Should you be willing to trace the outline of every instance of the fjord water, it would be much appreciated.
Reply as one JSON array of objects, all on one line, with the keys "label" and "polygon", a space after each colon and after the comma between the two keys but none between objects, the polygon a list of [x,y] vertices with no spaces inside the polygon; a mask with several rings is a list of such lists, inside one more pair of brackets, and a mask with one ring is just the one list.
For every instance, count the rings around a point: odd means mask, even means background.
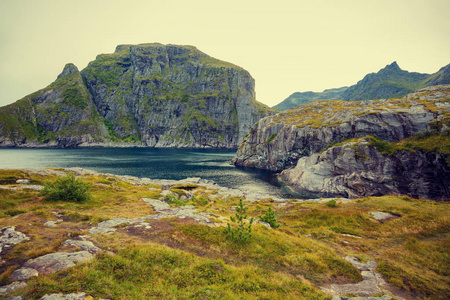
[{"label": "fjord water", "polygon": [[49,167],[60,168],[79,167],[104,173],[110,173],[118,175],[126,175],[156,179],[167,179],[178,180],[190,177],[199,177],[214,181],[220,185],[227,187],[240,189],[245,192],[255,192],[267,194],[268,197],[289,197],[276,182],[274,174],[259,170],[238,168],[229,164],[235,154],[235,150],[187,149],[129,148],[82,148],[80,149],[0,149],[0,168],[44,168]]}]

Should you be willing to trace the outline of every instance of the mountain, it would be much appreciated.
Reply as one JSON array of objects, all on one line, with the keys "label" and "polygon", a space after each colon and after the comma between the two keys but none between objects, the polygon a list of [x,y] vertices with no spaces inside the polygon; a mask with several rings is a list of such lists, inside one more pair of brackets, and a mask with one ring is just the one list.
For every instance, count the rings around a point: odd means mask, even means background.
[{"label": "mountain", "polygon": [[302,105],[314,100],[327,99],[342,100],[344,92],[349,88],[347,87],[340,87],[342,88],[330,89],[325,90],[322,92],[314,92],[310,91],[306,92],[296,92],[291,95],[282,102],[275,106],[274,107],[275,109],[283,111],[296,106]]},{"label": "mountain", "polygon": [[10,105],[0,108],[0,147],[55,147],[110,146],[174,147],[205,148],[235,148],[252,125],[262,117],[275,112],[269,108],[255,100],[254,80],[247,71],[235,65],[210,57],[192,46],[165,45],[154,43],[135,45],[119,45],[113,54],[101,54],[84,69],[80,73],[74,64],[67,64],[63,71],[52,84]]},{"label": "mountain", "polygon": [[377,72],[368,74],[356,84],[349,87],[345,87],[334,89],[330,89],[320,93],[309,92],[299,93],[295,93],[274,107],[279,110],[285,110],[297,106],[302,105],[310,101],[322,99],[335,100],[356,101],[365,100],[399,98],[414,91],[428,86],[450,84],[450,64],[442,68],[436,73],[430,75],[426,74],[405,71],[401,69],[395,61]]},{"label": "mountain", "polygon": [[402,194],[417,198],[444,200],[450,199],[450,117],[450,85],[439,85],[425,88],[400,99],[355,101],[317,100],[262,119],[254,125],[241,144],[233,161],[235,165],[264,169],[281,172],[280,179],[295,191],[305,195],[312,194],[322,196],[359,198],[360,197],[393,194]]}]

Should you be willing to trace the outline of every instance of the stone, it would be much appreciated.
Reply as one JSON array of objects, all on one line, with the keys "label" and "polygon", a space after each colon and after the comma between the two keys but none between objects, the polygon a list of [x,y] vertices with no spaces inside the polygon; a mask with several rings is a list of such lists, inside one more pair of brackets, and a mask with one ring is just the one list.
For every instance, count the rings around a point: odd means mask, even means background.
[{"label": "stone", "polygon": [[117,219],[112,219],[101,222],[95,227],[89,229],[89,233],[94,234],[100,233],[109,234],[115,231],[116,231],[116,227],[121,225],[123,224],[127,224],[131,223],[131,222],[136,219],[120,218],[115,218]]},{"label": "stone", "polygon": [[386,283],[379,274],[375,272],[376,267],[377,265],[375,261],[367,261],[366,263],[362,263],[357,257],[348,256],[343,259],[349,262],[357,268],[361,273],[363,280],[360,282],[352,284],[331,284],[329,288],[320,288],[325,292],[333,294],[351,294],[358,295],[364,297],[370,297],[376,295],[382,294],[382,289],[379,287]]},{"label": "stone", "polygon": [[44,226],[51,228],[57,227],[56,226],[57,222],[55,221],[48,221],[44,223]]},{"label": "stone", "polygon": [[171,206],[167,203],[159,200],[148,198],[142,198],[142,200],[146,202],[148,204],[152,206],[155,211],[160,211],[171,208],[169,207]]},{"label": "stone", "polygon": [[1,229],[0,230],[0,253],[5,250],[11,248],[12,246],[21,242],[29,240],[30,238],[28,237],[23,233],[15,230],[15,226],[9,226]]},{"label": "stone", "polygon": [[19,190],[28,189],[36,191],[41,191],[44,187],[45,186],[39,185],[29,185],[13,187],[5,186],[1,186],[0,184],[0,189],[4,189],[16,191]]},{"label": "stone", "polygon": [[4,296],[15,291],[26,287],[28,285],[24,282],[20,282],[16,281],[8,285],[0,287],[0,295],[3,296]]},{"label": "stone", "polygon": [[21,268],[17,270],[15,270],[11,276],[11,280],[14,281],[22,281],[27,280],[38,275],[39,274],[37,270],[32,268]]},{"label": "stone", "polygon": [[351,256],[347,256],[343,259],[349,262],[357,268],[358,270],[363,271],[373,271],[376,269],[376,265],[377,266],[375,261],[367,261],[366,263],[362,263],[358,258]]},{"label": "stone", "polygon": [[254,223],[257,223],[262,225],[270,229],[271,228],[272,228],[270,224],[266,222],[261,221],[257,219],[254,219]]},{"label": "stone", "polygon": [[87,251],[80,251],[76,252],[69,253],[65,252],[60,252],[48,254],[34,259],[31,259],[24,263],[24,267],[36,269],[40,274],[48,274],[53,273],[75,266],[76,264],[84,262],[93,258],[93,255]]},{"label": "stone", "polygon": [[18,179],[17,181],[16,179],[16,184],[30,184],[31,182],[31,180],[29,179]]},{"label": "stone", "polygon": [[332,298],[332,300],[389,300],[394,299],[393,297],[386,295],[384,295],[380,297],[347,297],[335,295]]},{"label": "stone", "polygon": [[400,218],[398,217],[400,216],[385,212],[381,212],[377,211],[378,212],[369,212],[370,216],[371,214],[373,218],[380,222],[384,222],[389,220],[391,219]]},{"label": "stone", "polygon": [[75,247],[77,247],[83,250],[93,254],[95,253],[102,252],[103,250],[94,245],[91,241],[79,240],[72,240],[70,239],[63,242],[63,245]]},{"label": "stone", "polygon": [[86,293],[82,292],[81,293],[77,293],[65,294],[65,295],[61,293],[55,294],[47,294],[42,297],[41,300],[82,300],[93,299],[92,297],[88,296],[86,296]]}]

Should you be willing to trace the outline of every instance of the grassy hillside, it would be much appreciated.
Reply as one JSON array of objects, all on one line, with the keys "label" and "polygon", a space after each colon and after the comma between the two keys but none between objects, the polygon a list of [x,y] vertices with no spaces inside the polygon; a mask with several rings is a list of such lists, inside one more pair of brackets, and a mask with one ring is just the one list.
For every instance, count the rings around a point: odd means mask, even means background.
[{"label": "grassy hillside", "polygon": [[[348,255],[357,256],[361,261],[374,260],[379,264],[377,270],[389,284],[385,287],[396,295],[408,298],[447,299],[450,295],[449,283],[450,209],[448,202],[434,202],[398,196],[359,199],[343,203],[334,201],[317,203],[290,200],[280,205],[269,199],[248,203],[248,218],[259,219],[270,207],[274,210],[279,229],[271,229],[257,223],[252,224],[252,237],[246,242],[236,242],[227,235],[226,226],[240,200],[236,197],[224,197],[219,191],[192,184],[180,184],[171,186],[171,197],[165,196],[161,185],[150,181],[134,181],[130,178],[91,173],[77,178],[93,185],[90,190],[91,198],[82,203],[45,200],[40,192],[28,189],[0,189],[0,227],[14,226],[30,238],[1,253],[4,262],[0,267],[0,282],[4,285],[9,283],[11,274],[29,259],[55,252],[78,250],[62,244],[68,237],[75,239],[87,234],[95,245],[105,251],[95,255],[94,259],[55,274],[41,275],[30,280],[27,288],[14,292],[26,299],[38,299],[45,294],[58,293],[85,292],[93,298],[124,299],[331,299],[330,295],[324,293],[318,288],[336,284],[362,281],[359,271],[342,258]],[[115,218],[135,218],[154,215],[159,213],[141,199],[162,199],[170,201],[172,208],[189,203],[201,212],[208,212],[213,225],[207,225],[189,218],[172,217],[146,220],[147,227],[125,223],[117,226],[112,234],[90,234],[88,230],[103,221]],[[34,173],[18,170],[0,170],[0,186],[10,188],[24,186],[15,183],[18,178],[30,179],[33,186],[56,181],[58,170]],[[372,218],[370,213],[375,211],[389,212],[400,217],[381,223]],[[44,222],[60,220],[55,227],[44,226]],[[181,200],[182,195],[193,194],[188,202]]]},{"label": "grassy hillside", "polygon": [[389,99],[402,97],[416,90],[429,86],[450,84],[450,64],[444,67],[434,74],[425,74],[413,72],[409,72],[401,69],[395,61],[393,63],[380,70],[376,73],[367,74],[364,78],[352,86],[333,89],[329,89],[319,93],[312,92],[294,93],[273,108],[280,110],[286,110],[293,107],[303,105],[311,101],[324,99],[331,100],[337,100],[354,101],[380,99]]}]

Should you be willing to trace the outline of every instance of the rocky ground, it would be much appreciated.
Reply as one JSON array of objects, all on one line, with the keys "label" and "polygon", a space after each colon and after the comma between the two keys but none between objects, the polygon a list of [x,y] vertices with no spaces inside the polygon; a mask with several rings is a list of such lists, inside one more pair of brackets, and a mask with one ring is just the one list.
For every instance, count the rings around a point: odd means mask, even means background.
[{"label": "rocky ground", "polygon": [[[80,229],[83,234],[73,235],[69,234],[57,251],[25,260],[10,274],[10,283],[0,287],[0,294],[6,299],[22,299],[21,295],[6,298],[11,293],[25,289],[29,280],[38,276],[43,276],[61,271],[90,260],[100,253],[114,254],[107,249],[103,249],[95,244],[97,234],[109,235],[117,231],[126,232],[132,235],[151,236],[152,231],[159,232],[163,223],[151,223],[158,220],[184,219],[190,223],[197,223],[206,225],[210,227],[224,226],[224,217],[218,216],[216,212],[200,211],[192,205],[178,206],[171,206],[164,200],[171,196],[177,195],[173,188],[181,185],[186,186],[192,185],[192,189],[184,191],[182,197],[185,202],[191,200],[201,185],[202,194],[207,194],[210,199],[225,199],[229,197],[242,197],[246,194],[239,190],[221,187],[213,182],[195,178],[189,178],[181,181],[161,180],[104,174],[76,168],[61,170],[26,170],[28,173],[41,176],[61,176],[68,172],[74,172],[78,177],[99,176],[104,176],[137,186],[151,186],[149,190],[158,192],[160,196],[156,199],[143,197],[140,201],[151,208],[151,214],[134,217],[123,217],[104,220],[92,226],[85,227]],[[352,256],[346,256],[345,260],[349,262],[361,272],[363,280],[359,282],[339,284],[330,283],[322,286],[321,290],[330,295],[335,295],[332,299],[391,299],[393,290],[380,274],[376,272],[377,265],[375,261],[369,260],[363,263],[357,258]],[[0,234],[0,248],[2,257],[17,245],[31,239],[26,234],[20,231],[14,226],[8,226],[1,229]],[[277,199],[278,207],[284,208],[303,203],[315,203],[322,205],[334,201],[340,204],[349,202],[349,199],[341,198],[325,199]],[[40,190],[43,186],[32,184],[31,180],[24,180],[12,185],[0,186],[3,190],[18,191],[25,189]],[[67,220],[67,216],[54,210],[53,219],[40,225],[44,228],[63,228]],[[94,299],[83,292],[66,294],[48,294],[40,299]],[[387,222],[400,216],[380,211],[371,211],[370,216],[379,222]],[[248,200],[253,202],[264,201],[261,195],[246,195]],[[353,234],[342,234],[352,240],[362,238]],[[270,228],[268,223],[258,222]],[[354,295],[359,297],[346,297],[346,295]],[[3,260],[2,264],[9,263]]]}]

